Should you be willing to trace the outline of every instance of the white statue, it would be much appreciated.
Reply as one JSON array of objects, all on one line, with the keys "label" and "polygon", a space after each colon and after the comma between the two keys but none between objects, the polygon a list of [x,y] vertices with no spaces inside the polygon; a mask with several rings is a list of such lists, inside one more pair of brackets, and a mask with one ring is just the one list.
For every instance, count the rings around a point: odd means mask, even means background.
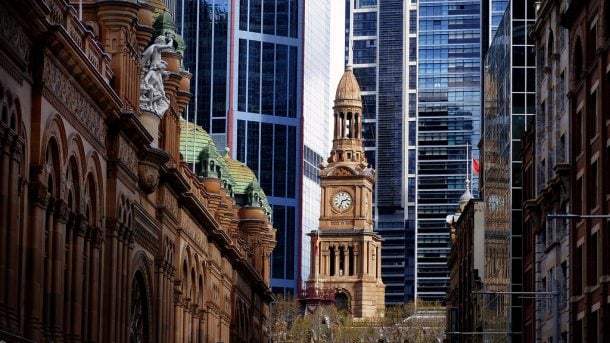
[{"label": "white statue", "polygon": [[163,80],[167,79],[169,73],[165,71],[167,67],[167,63],[161,59],[161,51],[173,47],[173,40],[170,36],[159,35],[152,44],[144,51],[142,59],[142,75],[141,84],[140,107],[143,110],[149,111],[154,113],[161,117],[169,107],[169,101],[166,96],[164,90]]}]

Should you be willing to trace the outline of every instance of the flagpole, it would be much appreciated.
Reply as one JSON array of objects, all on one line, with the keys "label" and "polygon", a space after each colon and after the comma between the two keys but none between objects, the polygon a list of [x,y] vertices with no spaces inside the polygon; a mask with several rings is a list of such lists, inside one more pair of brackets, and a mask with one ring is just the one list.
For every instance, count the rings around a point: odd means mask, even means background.
[{"label": "flagpole", "polygon": [[470,180],[471,175],[471,163],[472,163],[470,155],[470,145],[468,141],[467,144],[467,179]]}]

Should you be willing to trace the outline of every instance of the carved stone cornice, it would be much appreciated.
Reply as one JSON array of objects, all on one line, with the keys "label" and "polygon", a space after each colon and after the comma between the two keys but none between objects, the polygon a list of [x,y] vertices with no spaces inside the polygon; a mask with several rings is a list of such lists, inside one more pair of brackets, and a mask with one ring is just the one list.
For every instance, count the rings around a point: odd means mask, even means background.
[{"label": "carved stone cornice", "polygon": [[43,82],[47,90],[44,97],[48,98],[53,105],[59,109],[66,118],[75,118],[89,134],[90,138],[94,141],[103,146],[106,135],[106,126],[104,118],[98,110],[92,105],[92,101],[84,96],[72,83],[63,70],[59,67],[50,58],[45,58],[43,68]]}]

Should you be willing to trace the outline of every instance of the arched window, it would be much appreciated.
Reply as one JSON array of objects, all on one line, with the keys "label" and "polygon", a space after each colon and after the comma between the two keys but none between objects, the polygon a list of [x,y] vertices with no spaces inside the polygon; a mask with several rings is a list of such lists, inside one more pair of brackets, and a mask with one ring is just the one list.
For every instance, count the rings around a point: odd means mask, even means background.
[{"label": "arched window", "polygon": [[149,341],[148,332],[149,334],[149,324],[148,322],[149,308],[145,285],[144,278],[141,272],[139,270],[135,275],[132,283],[131,306],[130,333],[130,343],[144,343]]},{"label": "arched window", "polygon": [[548,67],[552,67],[553,62],[554,48],[554,38],[553,31],[550,31],[547,44],[546,65]]},{"label": "arched window", "polygon": [[574,74],[574,80],[577,84],[579,82],[582,76],[583,70],[583,65],[584,61],[583,57],[582,46],[580,38],[577,38],[575,45],[573,63],[572,68],[573,66]]}]

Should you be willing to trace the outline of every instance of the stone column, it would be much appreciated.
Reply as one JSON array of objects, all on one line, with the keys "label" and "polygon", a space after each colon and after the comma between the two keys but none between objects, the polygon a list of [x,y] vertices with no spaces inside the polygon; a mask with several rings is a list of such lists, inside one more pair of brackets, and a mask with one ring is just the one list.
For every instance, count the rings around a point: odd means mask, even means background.
[{"label": "stone column", "polygon": [[[47,187],[39,182],[35,182],[30,187],[30,199],[31,203],[29,231],[27,237],[25,249],[26,262],[25,265],[25,280],[29,281],[24,285],[25,303],[25,326],[24,330],[27,334],[27,337],[35,341],[43,341],[42,330],[43,291],[44,259],[43,255],[44,245],[44,233],[43,229],[46,223],[46,209],[48,202],[48,198]],[[7,309],[10,314],[13,310],[9,305]],[[13,284],[12,280],[8,281]]]},{"label": "stone column", "polygon": [[370,263],[371,257],[367,241],[363,241],[363,274],[365,275],[369,275],[370,269]]},{"label": "stone column", "polygon": [[[7,132],[2,143],[0,154],[0,276],[4,281],[0,283],[0,327],[8,327],[6,320],[7,318],[5,306],[5,302],[11,301],[7,298],[7,293],[12,284],[8,282],[7,265],[9,260],[8,251],[10,244],[8,237],[10,230],[8,224],[8,213],[9,208],[8,204],[9,172],[10,150],[11,140],[12,134],[7,127],[3,127],[3,131]],[[17,288],[17,285],[12,285],[12,287]]]},{"label": "stone column", "polygon": [[51,309],[50,314],[51,319],[50,324],[50,331],[52,339],[56,340],[61,338],[63,334],[64,290],[65,264],[66,224],[68,220],[67,207],[66,201],[60,199],[55,202],[55,210],[54,221],[51,235],[52,247],[51,263],[52,269],[51,274],[52,276],[50,306]]},{"label": "stone column", "polygon": [[349,272],[349,268],[348,270],[349,264],[349,252],[347,244],[344,244],[343,247],[343,251],[342,255],[343,261],[343,276],[348,276]]},{"label": "stone column", "polygon": [[83,287],[82,283],[84,266],[83,268],[84,244],[87,227],[87,225],[85,220],[80,214],[77,218],[76,224],[73,229],[74,230],[73,257],[73,268],[71,278],[72,282],[71,323],[71,339],[77,341],[81,339],[83,298]]},{"label": "stone column", "polygon": [[377,255],[377,280],[381,279],[381,250],[379,246],[375,247],[375,249],[377,252],[376,257]]},{"label": "stone column", "polygon": [[157,259],[155,262],[155,267],[156,285],[157,283],[156,292],[157,314],[155,330],[155,334],[159,341],[165,341],[163,338],[163,333],[165,329],[166,322],[165,315],[165,305],[164,300],[165,290],[164,263],[164,259]]},{"label": "stone column", "polygon": [[335,268],[334,273],[335,271],[335,276],[339,276],[340,275],[339,254],[340,254],[339,245],[337,245],[339,244],[335,245],[335,251],[334,258],[335,262],[334,263]]},{"label": "stone column", "polygon": [[51,287],[53,275],[52,272],[53,242],[54,210],[55,200],[51,195],[48,201],[48,205],[46,211],[46,224],[44,228],[41,228],[45,234],[43,259],[44,257],[43,300],[43,328],[45,339],[48,339],[50,335],[51,309],[50,304],[52,295],[51,294]]},{"label": "stone column", "polygon": [[101,257],[100,259],[102,245],[104,240],[104,235],[102,229],[98,228],[95,228],[92,233],[92,242],[90,259],[91,261],[90,294],[90,316],[88,326],[89,336],[92,341],[99,341],[100,294],[100,283]]},{"label": "stone column", "polygon": [[182,308],[183,316],[183,325],[181,329],[183,333],[184,337],[184,341],[189,342],[191,341],[190,336],[191,332],[190,331],[191,318],[190,317],[190,308],[189,310],[191,298],[186,298],[184,302],[184,304]]},{"label": "stone column", "polygon": [[86,259],[83,266],[82,308],[81,309],[82,318],[81,327],[81,335],[83,340],[89,341],[90,339],[88,328],[89,328],[90,312],[89,308],[92,295],[91,292],[91,272],[92,268],[91,261],[91,253],[92,237],[95,233],[93,228],[87,225],[84,244],[84,256]]},{"label": "stone column", "polygon": [[104,287],[103,292],[102,299],[104,299],[102,307],[103,319],[102,341],[111,341],[115,339],[116,321],[115,315],[117,306],[118,268],[119,255],[118,244],[119,244],[117,236],[120,224],[113,219],[109,220],[107,218],[106,225],[106,231],[109,233],[105,236],[106,242],[104,252],[104,265],[105,263],[104,273],[105,283],[110,286]]},{"label": "stone column", "polygon": [[174,342],[183,342],[183,338],[182,327],[183,329],[182,320],[182,297],[180,291],[175,291],[174,294],[175,321],[174,329],[173,329],[175,336]]},{"label": "stone column", "polygon": [[197,310],[198,305],[193,305],[192,313],[191,334],[191,342],[198,342],[198,341],[199,319],[197,315],[198,311]]},{"label": "stone column", "polygon": [[20,158],[23,152],[24,144],[23,140],[17,137],[11,154],[8,197],[9,212],[8,225],[8,240],[7,255],[8,259],[7,270],[7,276],[5,282],[9,285],[8,294],[8,302],[9,328],[14,331],[18,330],[19,323],[17,317],[17,310],[20,306],[18,302],[19,296],[19,272],[18,274],[20,258],[19,256],[20,252],[18,243],[20,239],[19,235],[22,231],[21,221],[22,211],[22,189],[20,189],[21,180],[20,177],[20,165],[22,162]]},{"label": "stone column", "polygon": [[335,112],[335,116],[334,117],[335,121],[334,126],[334,137],[340,137],[340,114],[337,112]]},{"label": "stone column", "polygon": [[70,212],[68,222],[66,227],[67,229],[65,233],[67,237],[65,241],[68,246],[65,256],[65,270],[63,273],[64,281],[63,298],[64,296],[63,327],[64,338],[68,338],[71,331],[71,302],[73,298],[72,293],[72,286],[71,279],[73,268],[74,242],[75,237],[74,230],[76,216]]},{"label": "stone column", "polygon": [[199,336],[198,343],[205,343],[206,341],[206,337],[205,324],[206,326],[205,320],[205,316],[206,314],[204,310],[200,310],[199,313]]}]

